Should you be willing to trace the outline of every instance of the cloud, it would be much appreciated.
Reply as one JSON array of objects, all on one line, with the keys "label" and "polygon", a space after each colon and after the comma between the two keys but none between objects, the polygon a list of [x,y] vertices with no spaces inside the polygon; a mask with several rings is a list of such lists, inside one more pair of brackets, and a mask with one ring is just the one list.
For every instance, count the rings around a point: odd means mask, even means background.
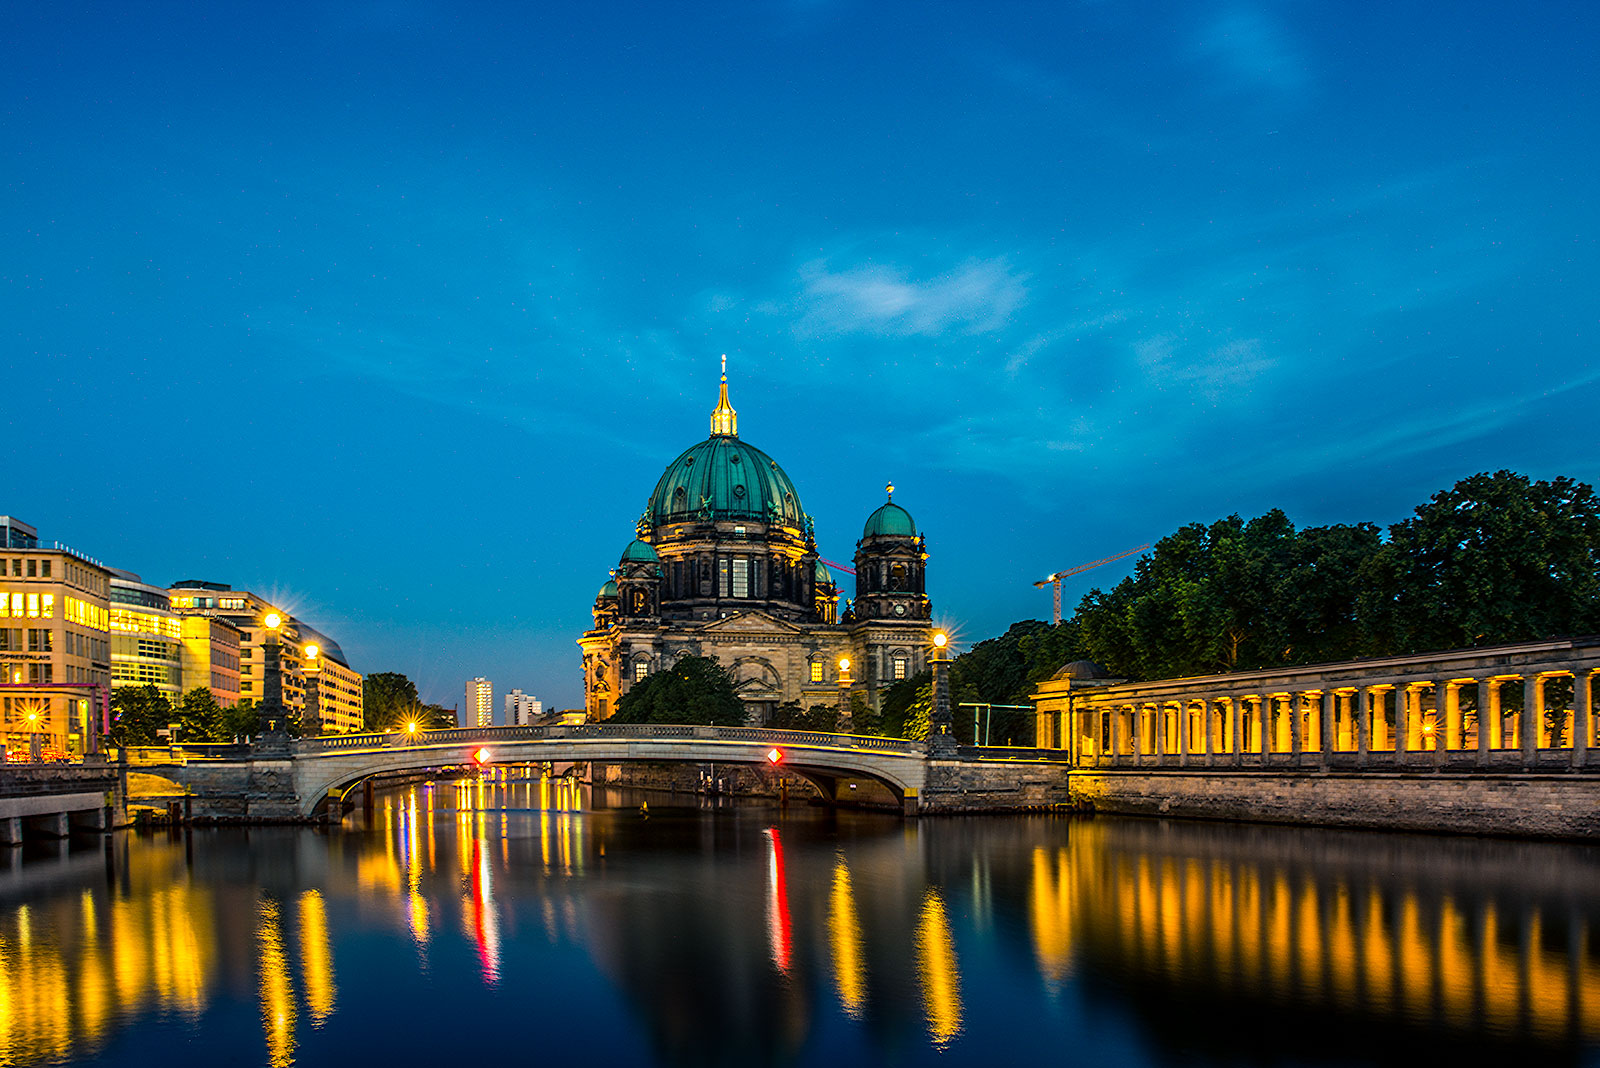
[{"label": "cloud", "polygon": [[1015,272],[1004,259],[970,260],[945,273],[922,279],[913,278],[903,267],[870,263],[834,271],[824,259],[805,263],[798,272],[799,291],[794,303],[796,333],[807,338],[860,334],[888,337],[936,337],[942,335],[996,333],[1006,328],[1027,299],[1026,276]]}]

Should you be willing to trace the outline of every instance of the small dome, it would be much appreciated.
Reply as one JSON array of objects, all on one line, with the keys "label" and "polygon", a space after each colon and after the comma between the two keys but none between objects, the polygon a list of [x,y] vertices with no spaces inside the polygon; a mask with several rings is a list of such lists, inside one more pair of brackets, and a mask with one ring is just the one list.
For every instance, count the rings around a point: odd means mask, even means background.
[{"label": "small dome", "polygon": [[618,597],[618,587],[615,579],[610,579],[601,587],[597,595],[597,599],[604,599],[609,598],[614,599]]},{"label": "small dome", "polygon": [[1109,677],[1104,668],[1090,661],[1084,660],[1079,660],[1068,663],[1056,672],[1051,678],[1061,680],[1084,680],[1103,679]]},{"label": "small dome", "polygon": [[627,547],[621,557],[621,563],[659,563],[659,555],[653,546],[639,539],[634,539]]},{"label": "small dome", "polygon": [[815,566],[815,580],[820,583],[834,584],[835,581],[828,567],[819,559]]},{"label": "small dome", "polygon": [[868,518],[863,531],[863,537],[884,536],[903,536],[914,537],[917,533],[914,521],[909,513],[899,505],[889,502],[880,507]]}]

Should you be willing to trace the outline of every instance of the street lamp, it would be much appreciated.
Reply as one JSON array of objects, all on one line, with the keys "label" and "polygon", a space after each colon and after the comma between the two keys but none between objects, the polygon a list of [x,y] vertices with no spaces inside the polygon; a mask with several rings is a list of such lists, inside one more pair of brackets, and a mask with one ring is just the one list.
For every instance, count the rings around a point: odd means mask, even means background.
[{"label": "street lamp", "polygon": [[40,739],[37,731],[38,711],[31,708],[27,714],[30,734],[30,762],[38,764],[41,760],[41,750]]},{"label": "street lamp", "polygon": [[931,637],[932,651],[930,662],[933,675],[933,703],[928,741],[930,751],[947,753],[955,749],[955,741],[951,732],[952,720],[949,691],[949,660],[947,655],[948,635],[942,631],[935,631]]},{"label": "street lamp", "polygon": [[407,722],[406,728],[408,733],[408,740],[414,744],[418,728],[418,723],[414,720]]},{"label": "street lamp", "polygon": [[853,733],[853,718],[850,699],[851,678],[849,674],[851,663],[848,657],[841,657],[838,662],[839,674],[838,678],[839,692],[838,729],[843,733]]},{"label": "street lamp", "polygon": [[284,715],[282,696],[281,653],[279,629],[283,622],[283,617],[276,611],[267,612],[262,620],[265,630],[263,645],[263,699],[259,718],[265,723],[264,732],[270,735],[279,732],[279,721]]}]

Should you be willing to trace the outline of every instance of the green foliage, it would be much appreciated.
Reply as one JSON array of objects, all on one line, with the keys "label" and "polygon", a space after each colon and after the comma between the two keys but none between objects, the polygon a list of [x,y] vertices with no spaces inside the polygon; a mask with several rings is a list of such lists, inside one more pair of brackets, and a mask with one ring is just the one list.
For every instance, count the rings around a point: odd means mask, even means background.
[{"label": "green foliage", "polygon": [[839,720],[837,705],[815,704],[803,710],[797,700],[780,704],[774,711],[767,725],[776,729],[828,732],[837,732]]},{"label": "green foliage", "polygon": [[905,711],[903,725],[899,736],[912,740],[926,740],[931,730],[932,710],[932,684],[930,680],[916,689],[913,699]]},{"label": "green foliage", "polygon": [[231,708],[222,709],[221,724],[223,740],[246,739],[258,735],[261,731],[259,711],[252,699],[247,698],[240,701]]},{"label": "green foliage", "polygon": [[[880,699],[880,716],[877,733],[886,737],[911,737],[906,733],[906,724],[921,687],[931,686],[931,672],[924,671],[918,674],[896,682],[884,691]],[[856,733],[865,733],[858,729]]]},{"label": "green foliage", "polygon": [[179,729],[177,740],[181,742],[221,742],[231,740],[231,736],[225,733],[224,710],[207,686],[194,687],[182,695],[174,710]]},{"label": "green foliage", "polygon": [[120,746],[155,745],[162,741],[156,732],[174,722],[174,709],[165,695],[155,685],[147,684],[140,686],[121,686],[114,689],[111,699],[112,725],[109,736],[113,744]]},{"label": "green foliage", "polygon": [[735,691],[733,680],[727,671],[713,660],[701,657],[684,657],[669,670],[652,675],[634,684],[617,703],[612,723],[660,723],[738,726],[744,723],[744,708]]},{"label": "green foliage", "polygon": [[406,675],[396,672],[378,672],[366,676],[363,682],[363,723],[367,730],[385,730],[404,720],[421,705],[416,686]]},{"label": "green foliage", "polygon": [[867,736],[884,736],[880,715],[872,712],[864,696],[859,693],[852,693],[849,698],[851,713],[851,734]]},{"label": "green foliage", "polygon": [[1106,593],[1096,588],[1082,599],[1075,619],[1083,657],[1097,662],[1115,676],[1142,679],[1184,676],[1511,642],[1600,630],[1600,503],[1591,487],[1568,478],[1537,482],[1508,471],[1465,478],[1389,528],[1386,542],[1372,523],[1296,529],[1280,510],[1245,521],[1236,514],[1208,525],[1190,524],[1163,539],[1137,563],[1135,573]]},{"label": "green foliage", "polygon": [[1358,611],[1367,624],[1373,653],[1402,653],[1502,643],[1600,631],[1600,502],[1591,486],[1565,477],[1536,482],[1510,471],[1476,474],[1435,495],[1411,517],[1390,527],[1390,539],[1365,571]]}]

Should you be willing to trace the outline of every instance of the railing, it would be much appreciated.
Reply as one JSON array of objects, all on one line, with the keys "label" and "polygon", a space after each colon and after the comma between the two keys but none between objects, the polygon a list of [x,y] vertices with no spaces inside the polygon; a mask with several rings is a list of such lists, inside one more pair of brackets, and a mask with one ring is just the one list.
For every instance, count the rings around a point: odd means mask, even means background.
[{"label": "railing", "polygon": [[898,738],[756,728],[658,724],[598,724],[457,728],[412,732],[406,731],[353,735],[332,735],[300,740],[295,747],[298,754],[311,756],[363,749],[529,741],[609,740],[614,741],[698,740],[862,750],[920,755],[924,743]]},{"label": "railing", "polygon": [[189,763],[235,759],[248,759],[252,747],[247,743],[231,743],[184,743],[168,746],[125,746],[119,751],[126,755],[128,766],[180,765]]},{"label": "railing", "polygon": [[[761,728],[684,725],[590,723],[573,725],[550,725],[379,732],[322,736],[300,739],[292,745],[292,754],[303,757],[333,756],[361,751],[549,741],[601,741],[624,742],[672,741],[741,743],[794,748],[799,747],[921,757],[926,749],[925,741],[874,736]],[[242,743],[185,743],[172,746],[124,748],[129,766],[168,766],[210,761],[250,759],[252,746]],[[985,747],[959,746],[958,759],[980,761],[1065,760],[1063,750],[992,746]],[[1107,757],[1106,766],[1122,766],[1132,758],[1122,757],[1114,763]]]}]

